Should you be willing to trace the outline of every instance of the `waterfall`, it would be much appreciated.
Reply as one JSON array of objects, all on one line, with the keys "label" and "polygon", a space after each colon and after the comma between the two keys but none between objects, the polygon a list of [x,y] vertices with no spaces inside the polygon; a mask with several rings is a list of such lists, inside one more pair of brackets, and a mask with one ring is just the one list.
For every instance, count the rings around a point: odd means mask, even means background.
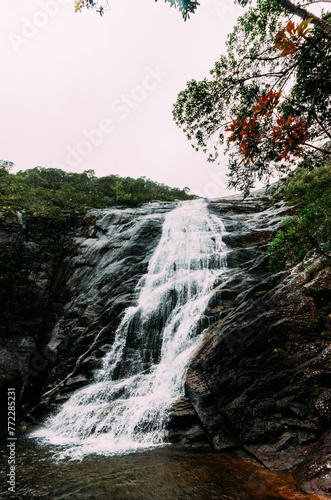
[{"label": "waterfall", "polygon": [[226,246],[222,241],[223,225],[219,218],[209,213],[206,202],[202,200],[183,202],[165,216],[161,238],[151,258],[147,272],[137,285],[137,303],[127,309],[117,330],[113,344],[103,360],[102,366],[90,385],[74,393],[55,415],[49,418],[43,427],[32,435],[56,445],[63,445],[59,457],[80,458],[89,453],[114,454],[131,452],[138,449],[155,447],[164,443],[166,439],[169,405],[183,394],[186,369],[191,356],[201,340],[201,318],[206,308],[215,284],[221,280],[224,273]]}]

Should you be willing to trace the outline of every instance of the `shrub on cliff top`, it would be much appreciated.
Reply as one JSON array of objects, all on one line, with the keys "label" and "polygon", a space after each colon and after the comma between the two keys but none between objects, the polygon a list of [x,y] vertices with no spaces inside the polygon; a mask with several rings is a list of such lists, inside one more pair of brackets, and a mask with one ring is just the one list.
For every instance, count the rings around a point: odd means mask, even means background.
[{"label": "shrub on cliff top", "polygon": [[310,171],[303,168],[297,170],[288,180],[285,195],[289,203],[297,206],[298,214],[285,220],[273,240],[269,245],[268,251],[271,268],[279,269],[289,265],[294,265],[300,262],[309,251],[313,250],[320,255],[329,258],[331,257],[331,164]]},{"label": "shrub on cliff top", "polygon": [[92,208],[104,208],[116,205],[135,207],[153,200],[167,201],[192,199],[185,189],[172,188],[143,177],[136,179],[114,175],[97,178],[92,169],[81,173],[66,172],[59,169],[36,167],[36,168],[12,174],[4,170],[0,170],[0,212],[2,207],[9,207],[12,211],[25,209],[26,211],[42,215],[53,216],[58,216],[64,213],[83,213]]}]

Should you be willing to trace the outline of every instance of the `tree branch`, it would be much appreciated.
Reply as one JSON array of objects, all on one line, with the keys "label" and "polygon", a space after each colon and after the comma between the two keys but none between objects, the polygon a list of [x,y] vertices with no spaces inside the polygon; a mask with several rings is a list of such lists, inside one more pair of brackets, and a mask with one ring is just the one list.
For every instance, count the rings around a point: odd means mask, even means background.
[{"label": "tree branch", "polygon": [[276,0],[279,5],[288,12],[298,16],[299,17],[304,20],[312,17],[312,22],[318,29],[324,33],[326,37],[331,39],[331,24],[308,11],[300,6],[296,5],[290,0]]},{"label": "tree branch", "polygon": [[323,154],[327,154],[331,155],[331,151],[324,149],[308,143],[304,143],[302,144],[308,147],[312,148],[323,153]]}]

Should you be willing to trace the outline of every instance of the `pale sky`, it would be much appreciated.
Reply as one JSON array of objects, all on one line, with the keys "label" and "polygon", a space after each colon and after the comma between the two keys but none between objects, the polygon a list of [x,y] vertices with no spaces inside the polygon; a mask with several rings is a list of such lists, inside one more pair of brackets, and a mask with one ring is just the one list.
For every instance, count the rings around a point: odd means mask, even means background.
[{"label": "pale sky", "polygon": [[0,23],[2,40],[0,46],[2,71],[1,86],[0,159],[14,161],[16,171],[37,166],[62,168],[74,172],[92,169],[100,176],[115,174],[134,177],[144,176],[171,186],[181,187],[188,186],[194,193],[209,197],[230,193],[225,189],[226,158],[220,166],[207,163],[205,154],[195,152],[183,133],[172,120],[172,108],[179,90],[184,89],[187,80],[204,78],[225,48],[226,36],[243,10],[233,4],[233,0],[205,0],[188,22],[183,22],[180,13],[161,0],[110,0],[111,10],[101,18],[94,10],[74,14],[72,0],[2,0],[0,7]]}]

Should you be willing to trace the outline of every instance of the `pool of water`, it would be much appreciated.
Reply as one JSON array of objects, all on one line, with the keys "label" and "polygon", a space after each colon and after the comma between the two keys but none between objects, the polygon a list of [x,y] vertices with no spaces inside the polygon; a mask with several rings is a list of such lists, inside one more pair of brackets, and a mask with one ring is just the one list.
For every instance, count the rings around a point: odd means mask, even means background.
[{"label": "pool of water", "polygon": [[[215,452],[207,448],[190,448],[174,445],[137,453],[108,457],[93,454],[80,461],[56,461],[53,457],[57,450],[53,447],[45,447],[31,440],[24,439],[16,443],[16,493],[8,492],[6,481],[1,481],[0,498],[34,499],[103,499],[114,500],[183,499],[202,500],[223,499],[232,500],[315,499],[320,497],[303,493],[299,491],[290,475],[276,475],[230,454]],[[2,471],[8,473],[8,448],[2,447],[0,455]]]}]

